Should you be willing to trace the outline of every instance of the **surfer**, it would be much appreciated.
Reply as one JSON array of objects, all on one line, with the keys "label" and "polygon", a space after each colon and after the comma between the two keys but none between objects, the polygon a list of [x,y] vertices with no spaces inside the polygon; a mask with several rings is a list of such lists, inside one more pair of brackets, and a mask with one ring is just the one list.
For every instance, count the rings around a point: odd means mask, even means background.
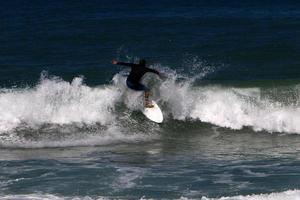
[{"label": "surfer", "polygon": [[146,67],[146,61],[145,59],[141,59],[138,64],[132,63],[119,62],[115,60],[112,60],[112,64],[117,65],[121,65],[131,67],[131,70],[129,75],[127,78],[126,83],[129,88],[134,90],[137,91],[144,91],[144,105],[146,108],[150,108],[154,107],[149,99],[151,92],[150,94],[150,89],[148,88],[140,82],[142,80],[141,79],[145,73],[150,72],[154,73],[161,77],[161,74],[157,71],[153,69]]}]

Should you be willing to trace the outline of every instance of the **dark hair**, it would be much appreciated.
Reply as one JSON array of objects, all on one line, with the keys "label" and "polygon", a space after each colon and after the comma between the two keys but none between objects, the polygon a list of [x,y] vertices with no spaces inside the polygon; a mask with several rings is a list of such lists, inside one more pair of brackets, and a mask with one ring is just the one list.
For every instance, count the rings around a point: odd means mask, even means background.
[{"label": "dark hair", "polygon": [[139,61],[139,65],[146,65],[146,60],[144,59],[140,59]]}]

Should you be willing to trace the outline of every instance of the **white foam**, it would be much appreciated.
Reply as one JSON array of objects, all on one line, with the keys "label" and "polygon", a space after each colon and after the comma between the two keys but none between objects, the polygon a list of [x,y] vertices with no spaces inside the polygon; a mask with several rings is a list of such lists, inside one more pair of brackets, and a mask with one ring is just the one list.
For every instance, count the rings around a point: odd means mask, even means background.
[{"label": "white foam", "polygon": [[77,77],[70,83],[57,78],[47,79],[49,78],[43,78],[40,83],[35,88],[19,89],[20,90],[2,91],[0,94],[0,132],[9,131],[17,127],[23,123],[27,124],[32,127],[42,124],[60,124],[83,123],[91,124],[94,123],[106,124],[111,123],[114,119],[113,111],[115,107],[115,103],[120,99],[121,93],[115,87],[109,86],[105,86],[92,88],[87,86],[82,83],[83,78]]},{"label": "white foam", "polygon": [[56,147],[68,147],[83,146],[110,145],[121,143],[137,143],[149,141],[159,138],[157,134],[146,134],[141,132],[129,133],[125,130],[121,130],[122,128],[112,125],[111,125],[105,130],[100,130],[92,133],[88,132],[81,132],[77,134],[64,137],[65,138],[59,138],[55,140],[48,139],[47,137],[36,140],[31,140],[23,137],[19,137],[18,134],[12,133],[8,134],[0,135],[0,143],[2,147],[27,148],[33,148]]},{"label": "white foam", "polygon": [[[160,86],[161,100],[167,104],[169,113],[176,119],[181,120],[192,119],[217,125],[221,127],[225,127],[233,129],[241,129],[244,127],[251,127],[253,130],[258,131],[265,130],[271,132],[295,133],[300,134],[300,107],[296,104],[288,104],[284,102],[278,102],[271,99],[273,98],[263,95],[263,94],[260,88],[239,88],[215,86],[192,87],[191,82],[183,82],[177,83],[175,79],[169,79]],[[297,92],[297,87],[295,87],[293,92]]]},{"label": "white foam", "polygon": [[[197,75],[193,78],[182,81],[182,76],[177,74],[173,71],[169,71],[169,78],[157,85],[153,88],[154,98],[162,106],[165,117],[171,115],[174,119],[181,120],[197,120],[213,124],[222,127],[227,127],[233,129],[241,129],[245,127],[250,127],[256,131],[265,130],[271,132],[294,133],[300,134],[300,103],[299,86],[291,87],[290,91],[294,92],[298,103],[290,103],[289,99],[284,102],[279,102],[272,99],[272,96],[265,95],[260,88],[241,88],[214,86],[193,87],[192,82],[199,77],[201,78],[212,70],[205,69],[204,72]],[[129,110],[138,110],[142,104],[142,93],[134,92],[126,88],[125,79],[121,74],[116,74],[113,79],[113,84],[95,87],[90,87],[84,84],[82,77],[77,77],[70,83],[57,78],[51,78],[43,77],[38,85],[34,88],[16,89],[8,90],[3,88],[0,92],[0,137],[3,137],[3,132],[9,132],[20,126],[26,126],[34,128],[44,124],[55,124],[62,125],[75,123],[76,125],[85,124],[91,125],[97,123],[104,125],[109,125],[113,124],[120,113],[115,112],[116,106],[118,102],[123,102]]]},{"label": "white foam", "polygon": [[[132,127],[128,127],[134,119],[127,115],[127,112],[118,113],[115,106],[120,102],[124,102],[127,107],[131,110],[139,109],[138,105],[142,105],[141,98],[142,93],[134,93],[126,89],[125,83],[125,78],[118,74],[114,78],[114,84],[95,87],[90,87],[84,84],[82,77],[77,77],[70,83],[57,77],[48,78],[42,75],[40,83],[35,88],[11,89],[12,90],[2,89],[0,93],[0,145],[3,147],[20,147],[31,148],[54,147],[77,146],[87,146],[113,144],[122,142],[131,143],[151,140],[157,137],[156,133],[151,134],[145,133],[140,130],[132,131]],[[29,135],[34,135],[30,138],[18,133],[25,133],[29,129]],[[46,135],[57,134],[52,138]],[[126,121],[127,125],[119,121]],[[150,131],[151,126],[146,129]],[[138,129],[142,129],[141,125]],[[60,132],[62,137],[59,136]]]},{"label": "white foam", "polygon": [[[286,190],[288,191],[274,193],[264,194],[241,195],[236,196],[226,197],[214,198],[202,197],[201,200],[299,200],[300,198],[300,190]],[[61,196],[50,194],[19,194],[17,195],[4,195],[0,196],[0,199],[7,200],[13,199],[28,200],[33,200],[31,199],[38,200],[99,200],[120,199],[124,199],[122,198],[115,198],[99,196],[92,196],[94,197],[86,196]],[[194,198],[180,197],[179,200],[200,199],[198,198]],[[144,200],[148,200],[152,199],[154,200],[154,198],[148,198],[144,196],[139,199]]]},{"label": "white foam", "polygon": [[242,196],[243,195],[229,197],[213,198],[202,197],[202,199],[200,200],[299,200],[300,198],[300,190],[289,190],[287,191],[282,192],[278,193],[262,194],[257,194]]}]

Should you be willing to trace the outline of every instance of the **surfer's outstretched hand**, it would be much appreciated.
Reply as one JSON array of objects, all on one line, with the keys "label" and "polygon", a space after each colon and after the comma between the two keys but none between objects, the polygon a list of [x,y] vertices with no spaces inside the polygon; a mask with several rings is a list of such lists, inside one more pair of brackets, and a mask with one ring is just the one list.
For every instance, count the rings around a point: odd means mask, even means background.
[{"label": "surfer's outstretched hand", "polygon": [[113,60],[112,59],[112,64],[116,65],[118,62],[119,61]]}]

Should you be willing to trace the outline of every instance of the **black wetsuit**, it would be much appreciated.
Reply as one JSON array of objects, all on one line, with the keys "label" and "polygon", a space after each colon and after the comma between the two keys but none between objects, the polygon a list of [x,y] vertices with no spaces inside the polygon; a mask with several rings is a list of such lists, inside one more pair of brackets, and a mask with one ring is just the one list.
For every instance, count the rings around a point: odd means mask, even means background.
[{"label": "black wetsuit", "polygon": [[140,83],[140,81],[144,74],[148,72],[151,72],[156,74],[159,75],[159,72],[153,69],[147,68],[145,65],[141,64],[127,63],[121,62],[117,62],[118,65],[121,65],[131,67],[131,70],[129,75],[126,81],[128,87],[134,90],[143,91],[149,91],[149,89],[145,86]]}]

